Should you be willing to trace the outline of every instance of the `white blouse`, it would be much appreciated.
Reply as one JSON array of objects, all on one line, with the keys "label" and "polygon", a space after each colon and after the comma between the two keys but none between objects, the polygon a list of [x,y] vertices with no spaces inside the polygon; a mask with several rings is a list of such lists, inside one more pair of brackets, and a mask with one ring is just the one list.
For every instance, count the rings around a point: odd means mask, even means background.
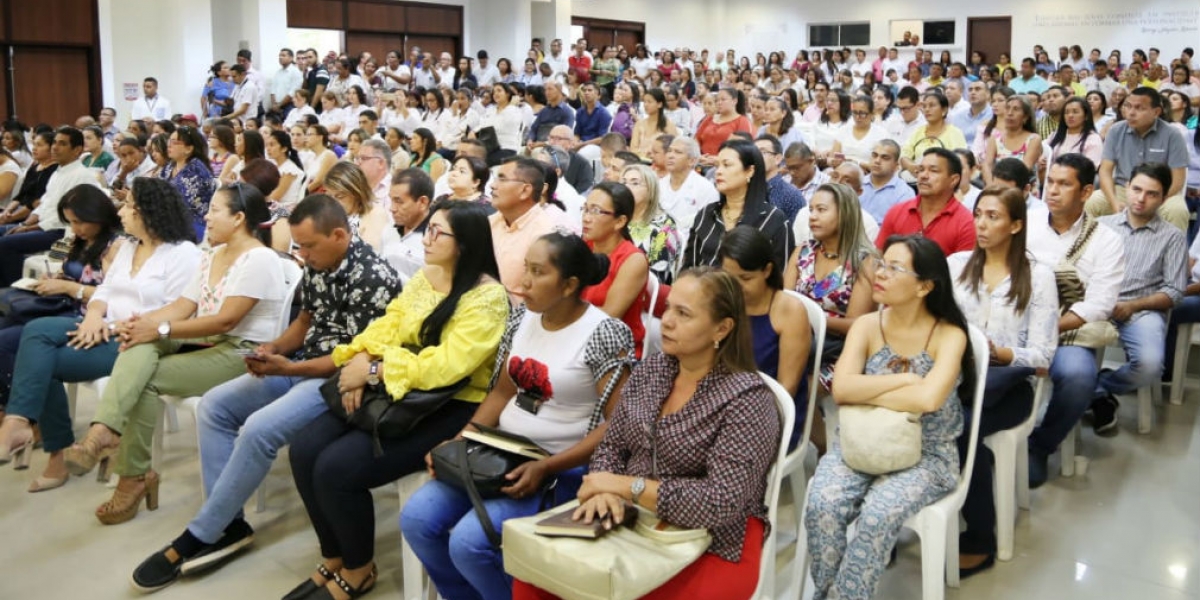
[{"label": "white blouse", "polygon": [[498,111],[493,115],[487,116],[480,122],[480,128],[491,126],[495,128],[498,141],[502,148],[517,151],[521,148],[520,134],[522,126],[522,112],[516,105],[509,104],[505,109]]},{"label": "white blouse", "polygon": [[1032,292],[1025,312],[1018,313],[1007,297],[1012,279],[1007,276],[989,295],[982,281],[977,294],[959,279],[972,252],[966,251],[953,254],[947,260],[954,286],[954,296],[967,321],[983,329],[989,340],[997,346],[1010,348],[1014,354],[1011,366],[1039,368],[1048,368],[1058,343],[1059,306],[1055,276],[1050,267],[1032,261],[1031,285]]},{"label": "white blouse", "polygon": [[89,304],[97,301],[106,303],[107,311],[104,319],[110,322],[126,320],[134,315],[153,311],[172,302],[180,296],[200,265],[201,251],[191,241],[159,245],[136,274],[132,273],[134,253],[140,245],[137,241],[121,245],[102,284],[98,287]]},{"label": "white blouse", "polygon": [[231,297],[247,297],[258,301],[241,320],[227,335],[258,342],[271,341],[278,333],[277,328],[282,311],[288,309],[284,305],[287,288],[283,274],[282,259],[274,250],[264,247],[253,249],[238,256],[214,286],[210,281],[213,254],[225,246],[206,251],[201,262],[201,267],[193,276],[182,296],[197,304],[196,316],[201,317],[219,314],[225,299]]},{"label": "white blouse", "polygon": [[292,175],[293,178],[289,187],[285,193],[279,199],[280,204],[289,209],[295,206],[304,197],[308,177],[305,171],[303,170],[290,159],[285,159],[282,164],[277,165],[281,175]]}]

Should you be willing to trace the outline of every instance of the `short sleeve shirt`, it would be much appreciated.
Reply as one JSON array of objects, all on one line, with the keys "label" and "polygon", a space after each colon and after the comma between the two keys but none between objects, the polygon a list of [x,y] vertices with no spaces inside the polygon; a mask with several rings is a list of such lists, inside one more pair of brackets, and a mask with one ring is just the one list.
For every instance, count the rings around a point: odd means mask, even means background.
[{"label": "short sleeve shirt", "polygon": [[1114,124],[1105,140],[1102,156],[1102,160],[1109,160],[1115,162],[1114,180],[1117,185],[1126,185],[1134,168],[1143,163],[1150,162],[1164,163],[1172,169],[1187,168],[1189,160],[1185,139],[1178,130],[1169,126],[1163,119],[1158,119],[1144,135],[1139,136],[1126,120]]},{"label": "short sleeve shirt", "polygon": [[388,304],[401,290],[400,280],[393,269],[366,244],[357,240],[352,242],[342,263],[333,271],[318,271],[306,266],[301,286],[302,309],[311,315],[311,323],[298,358],[309,359],[331,354],[336,346],[348,343],[372,321],[384,314]]}]

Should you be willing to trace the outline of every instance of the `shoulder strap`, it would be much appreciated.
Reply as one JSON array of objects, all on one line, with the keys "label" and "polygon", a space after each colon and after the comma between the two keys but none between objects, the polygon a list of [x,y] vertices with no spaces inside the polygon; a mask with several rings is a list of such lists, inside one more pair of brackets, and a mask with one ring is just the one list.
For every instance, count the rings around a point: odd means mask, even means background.
[{"label": "shoulder strap", "polygon": [[1068,265],[1074,266],[1081,257],[1089,242],[1091,237],[1098,225],[1094,218],[1085,212],[1082,219],[1081,233],[1063,258],[1063,262]]},{"label": "shoulder strap", "polygon": [[501,538],[487,512],[481,496],[474,481],[468,459],[467,449],[468,445],[466,440],[457,440],[451,443],[461,443],[463,447],[457,454],[460,478],[472,504],[475,513],[480,522],[483,531],[494,548],[499,551],[501,547]]}]

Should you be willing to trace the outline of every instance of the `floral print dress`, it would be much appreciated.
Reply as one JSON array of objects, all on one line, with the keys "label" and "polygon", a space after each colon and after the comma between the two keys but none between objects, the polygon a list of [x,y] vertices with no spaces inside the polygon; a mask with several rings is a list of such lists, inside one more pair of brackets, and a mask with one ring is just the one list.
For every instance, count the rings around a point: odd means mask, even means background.
[{"label": "floral print dress", "polygon": [[660,212],[647,223],[633,222],[628,226],[633,243],[647,256],[650,271],[662,284],[669,285],[673,282],[677,264],[677,259],[682,246],[678,229],[673,218],[664,212]]}]

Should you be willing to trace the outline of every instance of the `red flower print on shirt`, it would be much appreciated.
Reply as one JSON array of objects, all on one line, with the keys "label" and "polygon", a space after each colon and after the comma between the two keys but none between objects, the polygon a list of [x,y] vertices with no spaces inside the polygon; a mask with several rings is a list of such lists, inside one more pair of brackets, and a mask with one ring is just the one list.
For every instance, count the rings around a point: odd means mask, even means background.
[{"label": "red flower print on shirt", "polygon": [[537,360],[530,358],[522,359],[516,356],[511,356],[508,367],[510,376],[520,391],[534,398],[541,400],[547,400],[553,397],[553,390],[547,366]]}]

